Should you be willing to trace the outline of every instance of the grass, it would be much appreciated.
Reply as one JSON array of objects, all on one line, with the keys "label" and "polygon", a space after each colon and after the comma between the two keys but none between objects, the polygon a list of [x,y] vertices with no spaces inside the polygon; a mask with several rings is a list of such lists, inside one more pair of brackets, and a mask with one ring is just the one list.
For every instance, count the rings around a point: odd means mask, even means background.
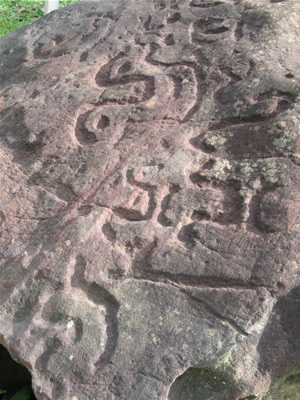
[{"label": "grass", "polygon": [[[45,0],[0,0],[0,37],[2,37],[8,33],[20,28],[27,24],[32,22],[43,16],[43,9],[45,5]],[[59,2],[60,8],[74,3],[81,0],[60,0]]]}]

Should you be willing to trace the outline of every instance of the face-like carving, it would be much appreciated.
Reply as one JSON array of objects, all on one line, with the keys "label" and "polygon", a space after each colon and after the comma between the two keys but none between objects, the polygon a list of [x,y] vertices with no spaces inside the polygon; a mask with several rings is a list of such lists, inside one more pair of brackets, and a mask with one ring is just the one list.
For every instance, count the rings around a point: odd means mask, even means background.
[{"label": "face-like carving", "polygon": [[[18,64],[14,86],[7,82],[3,97],[3,134],[1,141],[2,185],[0,222],[3,229],[1,239],[0,299],[3,311],[3,341],[11,346],[31,369],[37,394],[42,399],[129,399],[138,398],[165,399],[171,383],[189,367],[213,369],[226,380],[226,398],[243,397],[267,383],[267,378],[255,377],[256,372],[268,373],[269,366],[260,365],[256,348],[278,294],[286,293],[297,283],[289,278],[297,272],[294,241],[299,207],[297,138],[299,123],[297,111],[298,89],[295,58],[297,6],[238,5],[231,1],[178,1],[127,2],[112,10],[108,1],[88,9],[81,3],[79,25],[74,22],[65,34],[62,26],[49,17],[50,33],[42,34],[30,27],[31,37],[22,41],[28,55]],[[289,40],[282,40],[282,33],[288,25]]]}]

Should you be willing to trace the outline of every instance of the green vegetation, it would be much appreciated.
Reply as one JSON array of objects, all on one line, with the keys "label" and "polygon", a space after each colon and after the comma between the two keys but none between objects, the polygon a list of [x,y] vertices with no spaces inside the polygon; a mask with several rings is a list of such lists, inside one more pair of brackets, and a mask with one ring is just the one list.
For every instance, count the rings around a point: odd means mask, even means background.
[{"label": "green vegetation", "polygon": [[[20,28],[25,25],[34,21],[39,18],[43,16],[43,9],[45,5],[45,0],[0,0],[0,38],[10,32]],[[60,0],[59,3],[60,7],[63,7],[79,1],[81,0]]]},{"label": "green vegetation", "polygon": [[6,390],[1,390],[0,388],[0,399],[3,400],[28,400],[35,399],[35,397],[33,395],[32,389],[29,387],[25,386],[20,389],[16,391],[10,392],[9,392]]}]

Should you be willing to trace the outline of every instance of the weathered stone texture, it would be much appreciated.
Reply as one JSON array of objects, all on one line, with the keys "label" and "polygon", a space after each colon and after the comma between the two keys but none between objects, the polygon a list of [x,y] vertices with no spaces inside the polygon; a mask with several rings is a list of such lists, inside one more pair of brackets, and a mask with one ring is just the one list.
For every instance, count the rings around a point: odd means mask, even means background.
[{"label": "weathered stone texture", "polygon": [[300,399],[300,379],[299,167],[300,77],[300,2],[235,2],[227,0],[102,0],[98,2],[83,2],[52,13],[34,23],[0,40],[1,120],[0,153],[0,249],[0,340],[16,359],[30,370],[37,399],[68,400],[166,400]]}]

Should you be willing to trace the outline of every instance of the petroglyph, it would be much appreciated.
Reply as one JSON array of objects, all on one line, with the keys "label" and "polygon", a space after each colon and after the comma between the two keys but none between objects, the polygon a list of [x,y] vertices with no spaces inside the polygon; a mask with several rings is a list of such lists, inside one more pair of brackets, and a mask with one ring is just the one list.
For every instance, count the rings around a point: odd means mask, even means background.
[{"label": "petroglyph", "polygon": [[[1,188],[0,227],[0,332],[1,342],[32,371],[34,389],[38,399],[82,400],[97,399],[166,399],[176,378],[190,368],[212,371],[211,376],[225,376],[227,394],[203,387],[200,393],[208,398],[214,393],[232,400],[250,397],[255,393],[262,398],[273,377],[299,365],[298,339],[287,322],[281,324],[285,298],[298,303],[294,291],[298,284],[299,170],[298,135],[299,131],[298,34],[300,12],[296,3],[266,5],[226,0],[121,0],[117,3],[105,0],[91,4],[82,2],[54,13],[16,33],[2,39],[0,75],[3,86],[1,90],[0,181]],[[180,378],[175,386],[185,388]]]}]

